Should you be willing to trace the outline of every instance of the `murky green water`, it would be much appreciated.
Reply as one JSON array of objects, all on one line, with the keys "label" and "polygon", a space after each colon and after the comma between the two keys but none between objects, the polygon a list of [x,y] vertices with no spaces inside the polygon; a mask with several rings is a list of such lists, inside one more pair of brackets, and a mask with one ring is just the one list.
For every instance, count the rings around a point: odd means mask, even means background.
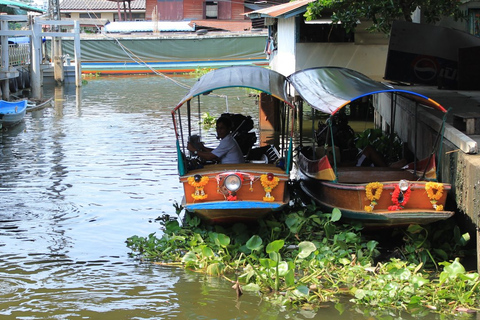
[{"label": "murky green water", "polygon": [[[133,235],[145,236],[159,230],[159,225],[150,221],[165,213],[173,213],[172,203],[181,200],[181,191],[176,172],[176,157],[170,111],[187,91],[173,82],[157,76],[144,77],[117,77],[93,79],[78,91],[72,84],[62,89],[45,88],[45,96],[55,95],[55,106],[27,114],[24,124],[1,133],[0,140],[0,319],[288,319],[365,319],[371,317],[352,307],[341,315],[332,307],[323,309],[317,313],[287,311],[263,301],[260,297],[246,292],[238,301],[230,283],[220,278],[210,278],[173,268],[130,260],[124,240]],[[249,112],[251,104],[243,98],[229,100],[230,112]],[[225,110],[225,98],[210,102],[213,116]],[[185,84],[192,85],[195,79],[175,78]],[[393,318],[406,318],[397,314]]]}]

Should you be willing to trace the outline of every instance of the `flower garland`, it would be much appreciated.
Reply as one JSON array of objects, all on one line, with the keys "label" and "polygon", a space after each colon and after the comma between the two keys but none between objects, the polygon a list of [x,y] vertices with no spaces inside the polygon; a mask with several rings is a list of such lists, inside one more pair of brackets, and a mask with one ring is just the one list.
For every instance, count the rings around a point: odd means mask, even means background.
[{"label": "flower garland", "polygon": [[[370,205],[364,207],[364,210],[368,212],[372,212],[374,208],[381,196],[383,189],[383,184],[378,182],[374,182],[367,184],[367,185],[365,189],[366,191],[366,196],[369,201],[371,202]],[[372,192],[375,191],[374,193]]]},{"label": "flower garland", "polygon": [[195,175],[195,176],[188,177],[187,181],[188,181],[189,185],[193,186],[195,188],[195,192],[193,193],[192,194],[192,198],[195,200],[205,200],[208,196],[209,195],[204,192],[204,186],[209,182],[209,178],[210,177],[206,176]]},{"label": "flower garland", "polygon": [[278,185],[279,181],[279,178],[274,176],[271,172],[267,174],[262,174],[260,177],[261,184],[263,187],[266,194],[263,198],[263,201],[272,202],[276,199],[270,194],[274,188]]},{"label": "flower garland", "polygon": [[392,194],[392,201],[394,205],[388,207],[388,210],[393,211],[399,210],[403,209],[408,202],[411,192],[411,188],[409,184],[408,189],[403,192],[401,191],[399,185],[396,185],[394,192]]},{"label": "flower garland", "polygon": [[444,188],[442,183],[431,182],[427,182],[425,185],[425,189],[427,193],[427,195],[433,207],[436,211],[443,211],[443,205],[437,205],[437,201],[440,200],[443,195],[443,192]]}]

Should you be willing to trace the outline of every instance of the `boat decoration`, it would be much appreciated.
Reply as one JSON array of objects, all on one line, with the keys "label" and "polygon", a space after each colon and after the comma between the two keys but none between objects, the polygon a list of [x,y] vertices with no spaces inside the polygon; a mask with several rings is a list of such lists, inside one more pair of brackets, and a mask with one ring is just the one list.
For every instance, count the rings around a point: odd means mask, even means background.
[{"label": "boat decoration", "polygon": [[[211,223],[232,223],[240,221],[255,221],[283,208],[289,201],[288,185],[293,158],[293,144],[292,140],[294,124],[294,107],[287,92],[286,79],[283,75],[266,68],[255,66],[233,66],[214,70],[202,76],[182,99],[172,111],[172,116],[176,138],[179,177],[184,189],[182,206],[188,211]],[[229,117],[236,126],[232,134],[242,150],[245,163],[230,164],[226,163],[212,163],[201,159],[187,149],[187,144],[196,136],[202,136],[202,127],[199,123],[204,112],[211,112],[211,110],[202,110],[204,104],[199,100],[206,95],[214,95],[221,89],[234,87],[249,88],[261,91],[260,96],[268,97],[269,103],[273,103],[284,121],[284,125],[276,132],[280,138],[278,144],[256,144],[256,134],[262,132],[261,128],[254,130],[252,116],[257,117],[257,115],[242,115],[225,112],[221,115]],[[256,103],[262,108],[261,97]]]},{"label": "boat decoration", "polygon": [[[320,112],[327,116],[326,127],[328,138],[323,146],[308,148],[302,148],[297,157],[301,189],[325,210],[340,209],[344,219],[359,221],[368,226],[401,226],[411,224],[425,224],[449,218],[455,213],[444,209],[448,193],[451,188],[450,184],[438,182],[439,173],[435,154],[441,154],[441,138],[446,118],[446,116],[432,151],[428,158],[407,165],[401,168],[379,166],[371,167],[355,166],[355,162],[347,164],[343,163],[342,150],[338,152],[340,141],[335,141],[332,122],[335,116],[341,116],[343,108],[356,100],[380,94],[392,94],[392,123],[396,106],[393,102],[396,96],[402,96],[414,101],[417,107],[422,106],[429,110],[435,110],[446,115],[447,110],[437,102],[423,95],[411,91],[399,89],[389,85],[375,81],[356,71],[350,69],[337,67],[318,67],[299,71],[289,76],[288,80],[301,98],[299,109],[303,109],[302,103],[305,102],[312,107],[313,112]],[[319,156],[315,149],[324,150]],[[325,154],[327,150],[331,150],[330,154]]]}]

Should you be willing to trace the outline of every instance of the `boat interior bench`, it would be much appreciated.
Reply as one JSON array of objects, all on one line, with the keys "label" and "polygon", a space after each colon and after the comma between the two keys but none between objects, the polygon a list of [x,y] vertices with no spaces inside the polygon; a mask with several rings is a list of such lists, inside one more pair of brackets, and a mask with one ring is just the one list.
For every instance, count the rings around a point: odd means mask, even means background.
[{"label": "boat interior bench", "polygon": [[379,181],[398,181],[404,179],[411,181],[415,181],[419,178],[411,172],[397,168],[385,167],[339,167],[337,170],[337,176],[338,182],[347,183],[367,183]]}]

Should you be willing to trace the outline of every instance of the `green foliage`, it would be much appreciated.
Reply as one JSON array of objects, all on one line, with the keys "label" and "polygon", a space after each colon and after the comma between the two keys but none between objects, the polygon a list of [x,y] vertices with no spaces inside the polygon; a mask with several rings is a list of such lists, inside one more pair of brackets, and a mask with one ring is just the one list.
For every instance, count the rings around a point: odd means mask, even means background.
[{"label": "green foliage", "polygon": [[195,78],[199,78],[209,72],[215,69],[204,67],[202,68],[198,67],[192,72],[188,73],[188,74],[197,77]]},{"label": "green foliage", "polygon": [[372,22],[372,26],[367,29],[370,31],[377,31],[389,34],[393,21],[397,20],[412,21],[411,17],[416,8],[420,8],[427,23],[433,23],[437,22],[444,17],[453,17],[455,20],[464,19],[466,15],[459,9],[460,1],[440,0],[400,0],[396,1],[386,0],[362,0],[358,1],[348,0],[318,0],[309,4],[305,16],[307,21],[320,18],[320,17],[331,18],[334,24],[341,22],[343,27],[348,31],[353,31],[357,26],[358,21],[365,19]]},{"label": "green foliage", "polygon": [[391,134],[385,133],[381,129],[367,129],[358,135],[355,143],[357,148],[362,149],[370,145],[380,154],[384,156],[387,163],[396,162],[402,158],[402,146],[403,144],[400,138],[395,133]]},{"label": "green foliage", "polygon": [[216,119],[217,120],[214,116],[211,116],[208,112],[204,112],[201,117],[202,119],[202,123],[204,127],[205,128],[209,128],[213,127],[216,123]]},{"label": "green foliage", "polygon": [[[282,306],[315,310],[327,302],[333,302],[340,313],[344,308],[341,302],[346,295],[355,303],[372,312],[392,309],[405,310],[418,316],[433,311],[445,314],[475,310],[480,303],[480,281],[478,273],[467,272],[455,254],[462,253],[462,249],[468,239],[468,234],[461,234],[458,227],[451,227],[451,223],[430,228],[413,225],[405,229],[397,229],[388,232],[389,237],[401,236],[404,242],[398,246],[401,258],[391,258],[382,253],[379,239],[368,238],[360,225],[342,223],[340,210],[336,209],[329,213],[322,213],[313,203],[307,206],[297,206],[276,214],[253,225],[236,224],[231,226],[207,225],[190,213],[186,212],[181,226],[176,218],[165,216],[158,218],[163,234],[159,237],[152,233],[146,237],[133,236],[127,239],[127,246],[131,249],[133,257],[177,265],[213,276],[234,277],[231,281],[241,286],[241,290],[261,293],[263,299]],[[176,205],[177,214],[181,214],[181,207]],[[450,244],[441,246],[444,241]]]}]

